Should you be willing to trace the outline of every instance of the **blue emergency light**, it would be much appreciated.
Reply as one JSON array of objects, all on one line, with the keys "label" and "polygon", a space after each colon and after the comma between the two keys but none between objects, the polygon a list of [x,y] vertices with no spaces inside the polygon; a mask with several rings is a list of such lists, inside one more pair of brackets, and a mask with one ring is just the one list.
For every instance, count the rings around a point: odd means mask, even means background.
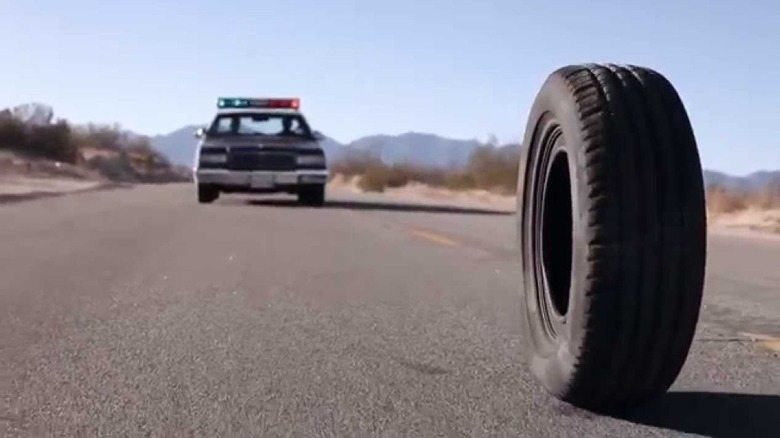
[{"label": "blue emergency light", "polygon": [[265,99],[224,97],[217,100],[217,107],[221,109],[228,108],[280,108],[299,109],[300,105],[300,100],[297,98],[275,98]]}]

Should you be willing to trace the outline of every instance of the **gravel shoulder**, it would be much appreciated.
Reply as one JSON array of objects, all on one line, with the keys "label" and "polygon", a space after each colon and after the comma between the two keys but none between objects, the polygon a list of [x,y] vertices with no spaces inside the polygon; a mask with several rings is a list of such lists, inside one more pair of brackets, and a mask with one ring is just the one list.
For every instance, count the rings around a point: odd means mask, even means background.
[{"label": "gravel shoulder", "polygon": [[57,196],[71,193],[75,193],[102,188],[107,186],[106,182],[96,181],[89,181],[48,178],[12,177],[0,178],[0,203],[28,200],[51,196]]}]

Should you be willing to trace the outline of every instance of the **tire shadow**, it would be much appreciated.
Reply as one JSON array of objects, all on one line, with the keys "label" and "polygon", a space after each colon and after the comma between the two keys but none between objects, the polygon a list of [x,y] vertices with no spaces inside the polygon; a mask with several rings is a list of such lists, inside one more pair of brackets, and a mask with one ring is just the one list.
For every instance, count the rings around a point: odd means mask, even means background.
[{"label": "tire shadow", "polygon": [[720,438],[743,437],[761,437],[778,436],[780,413],[780,395],[770,395],[702,392],[671,392],[666,394],[659,400],[625,414],[614,417],[635,423],[679,432]]},{"label": "tire shadow", "polygon": [[[366,201],[351,201],[333,200],[331,201],[326,201],[324,205],[316,208],[326,209],[369,211],[384,211],[449,214],[483,215],[506,216],[512,216],[514,212],[486,209],[463,207],[396,202]],[[298,203],[294,200],[278,199],[252,199],[246,200],[246,204],[256,206],[284,208],[313,208]]]}]

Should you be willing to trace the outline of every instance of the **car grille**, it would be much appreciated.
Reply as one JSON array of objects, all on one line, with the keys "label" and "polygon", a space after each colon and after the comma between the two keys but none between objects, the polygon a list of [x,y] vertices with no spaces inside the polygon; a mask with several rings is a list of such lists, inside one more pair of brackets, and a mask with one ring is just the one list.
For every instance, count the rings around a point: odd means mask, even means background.
[{"label": "car grille", "polygon": [[227,166],[229,170],[245,171],[262,170],[272,170],[276,171],[295,170],[296,164],[296,158],[294,154],[263,152],[232,152],[228,155]]}]

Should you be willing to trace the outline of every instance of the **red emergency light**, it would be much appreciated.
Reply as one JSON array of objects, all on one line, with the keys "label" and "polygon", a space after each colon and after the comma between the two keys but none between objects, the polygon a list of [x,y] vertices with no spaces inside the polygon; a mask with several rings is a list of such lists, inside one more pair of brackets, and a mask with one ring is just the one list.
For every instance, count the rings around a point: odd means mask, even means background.
[{"label": "red emergency light", "polygon": [[271,99],[267,100],[269,108],[284,108],[299,109],[300,105],[299,99],[295,98],[289,99]]}]

